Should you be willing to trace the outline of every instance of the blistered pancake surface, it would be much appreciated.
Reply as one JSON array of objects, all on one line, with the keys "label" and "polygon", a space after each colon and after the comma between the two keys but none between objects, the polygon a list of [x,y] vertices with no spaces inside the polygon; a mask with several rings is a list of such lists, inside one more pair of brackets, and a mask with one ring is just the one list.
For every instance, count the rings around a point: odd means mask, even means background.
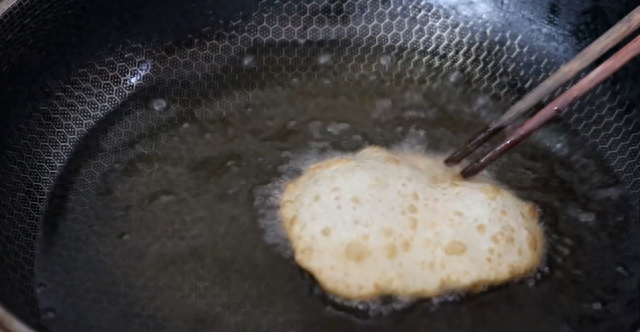
[{"label": "blistered pancake surface", "polygon": [[462,181],[455,170],[445,167],[440,159],[418,153],[394,153],[378,147],[369,147],[354,155],[326,160],[310,166],[301,176],[287,185],[280,202],[279,213],[288,238],[292,245],[297,263],[313,275],[325,290],[346,299],[365,300],[387,295],[422,298],[441,295],[453,291],[472,291],[518,278],[532,271],[540,264],[544,246],[544,238],[534,206],[517,198],[514,194],[481,180]]}]

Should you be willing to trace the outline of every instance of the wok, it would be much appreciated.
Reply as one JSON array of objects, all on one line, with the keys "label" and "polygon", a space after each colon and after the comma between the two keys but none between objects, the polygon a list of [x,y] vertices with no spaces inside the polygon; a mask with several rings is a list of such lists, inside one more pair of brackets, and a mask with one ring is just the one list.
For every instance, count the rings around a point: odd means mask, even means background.
[{"label": "wok", "polygon": [[488,170],[499,182],[539,206],[548,242],[545,264],[531,277],[475,295],[423,301],[407,307],[342,302],[326,294],[287,257],[287,244],[276,241],[262,225],[276,217],[277,196],[285,178],[297,175],[304,162],[374,144],[390,147],[401,144],[443,153],[451,151],[619,20],[640,3],[636,1],[510,0],[363,0],[235,1],[193,0],[3,0],[0,5],[0,302],[5,309],[0,326],[12,332],[20,326],[38,331],[501,331],[636,331],[640,326],[640,238],[638,213],[640,120],[638,60],[632,63],[574,105],[557,122],[536,134]]}]

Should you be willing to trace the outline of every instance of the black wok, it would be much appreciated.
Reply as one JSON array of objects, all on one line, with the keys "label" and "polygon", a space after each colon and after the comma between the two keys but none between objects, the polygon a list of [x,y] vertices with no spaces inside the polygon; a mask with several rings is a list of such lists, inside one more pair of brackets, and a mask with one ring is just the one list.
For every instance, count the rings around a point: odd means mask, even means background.
[{"label": "black wok", "polygon": [[[544,129],[488,170],[499,182],[539,206],[548,242],[545,264],[531,277],[475,295],[425,301],[404,308],[350,306],[328,296],[286,255],[286,244],[276,242],[260,224],[273,216],[282,179],[299,173],[302,162],[375,144],[391,147],[399,144],[446,153],[455,148],[639,4],[635,1],[507,0],[278,1],[60,0],[3,0],[0,5],[0,304],[35,331],[481,331],[636,331],[640,326],[640,236],[638,215],[640,122],[638,61],[633,62],[567,111],[561,120]],[[15,330],[1,314],[0,329]]]}]

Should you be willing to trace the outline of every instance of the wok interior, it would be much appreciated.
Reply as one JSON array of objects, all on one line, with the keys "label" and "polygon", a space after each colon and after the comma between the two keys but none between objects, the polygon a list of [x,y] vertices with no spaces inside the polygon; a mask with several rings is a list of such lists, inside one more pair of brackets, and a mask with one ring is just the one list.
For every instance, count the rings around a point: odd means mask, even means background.
[{"label": "wok interior", "polygon": [[[619,122],[618,131],[633,129],[619,113],[634,112],[613,80],[574,107],[563,123],[546,129],[490,170],[501,183],[539,205],[549,241],[547,264],[532,278],[479,295],[441,304],[427,301],[401,313],[363,321],[324,305],[312,281],[301,277],[297,267],[279,254],[277,244],[269,244],[257,220],[272,217],[281,178],[300,172],[300,161],[328,153],[352,151],[370,144],[389,146],[401,143],[444,153],[460,145],[473,131],[500,115],[513,100],[546,76],[563,57],[548,53],[518,32],[457,14],[441,4],[356,2],[316,3],[265,3],[238,24],[209,30],[196,37],[163,45],[127,46],[75,72],[62,86],[54,86],[32,117],[15,126],[22,135],[7,145],[26,161],[18,169],[39,180],[37,189],[22,188],[19,174],[3,173],[10,194],[21,189],[38,193],[52,189],[39,236],[17,240],[19,226],[2,235],[2,248],[9,252],[0,261],[11,268],[1,275],[4,280],[22,280],[17,289],[0,289],[1,301],[32,326],[53,330],[292,330],[474,330],[479,326],[493,330],[551,331],[616,329],[626,332],[638,320],[636,218],[628,203],[634,197],[635,169],[619,157],[612,163],[583,142],[601,142],[597,131]],[[596,129],[582,131],[583,138],[568,133],[600,121],[601,105],[606,110],[621,109]],[[53,164],[46,179],[27,168]],[[1,211],[7,216],[26,201],[15,199]],[[624,134],[611,129],[611,135],[624,139]],[[16,270],[30,260],[36,264]]]}]

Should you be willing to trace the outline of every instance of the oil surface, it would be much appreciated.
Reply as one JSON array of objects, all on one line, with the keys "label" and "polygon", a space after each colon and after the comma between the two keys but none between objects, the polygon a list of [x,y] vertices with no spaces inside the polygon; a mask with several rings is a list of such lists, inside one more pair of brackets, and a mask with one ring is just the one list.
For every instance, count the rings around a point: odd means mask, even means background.
[{"label": "oil surface", "polygon": [[[323,301],[313,280],[304,277],[291,259],[287,243],[282,243],[276,229],[263,226],[276,219],[274,207],[283,183],[308,163],[340,153],[355,151],[367,145],[404,146],[443,154],[456,148],[481,126],[497,116],[506,108],[488,97],[463,91],[455,77],[436,87],[381,84],[375,77],[358,81],[296,80],[251,91],[249,101],[232,105],[223,113],[203,108],[167,130],[127,145],[128,154],[112,153],[112,162],[98,175],[90,159],[77,175],[96,179],[87,186],[74,185],[68,198],[67,212],[38,267],[39,279],[48,286],[40,297],[41,306],[56,313],[49,321],[53,331],[97,325],[120,330],[138,321],[137,330],[284,331],[378,331],[395,330],[472,331],[479,323],[491,330],[538,331],[560,329],[580,323],[583,318],[609,320],[629,310],[623,297],[636,287],[628,282],[635,277],[619,262],[631,224],[626,215],[625,192],[607,168],[557,127],[546,128],[487,170],[499,183],[539,206],[548,241],[547,263],[535,277],[456,301],[423,303],[391,316],[388,304],[360,308],[376,318],[364,321],[335,310],[335,300]],[[79,289],[87,293],[108,289],[109,294],[86,302],[64,300]],[[147,106],[155,111],[173,106],[156,99]],[[79,314],[89,307],[100,313],[89,319]],[[158,326],[146,325],[145,315],[152,315]],[[115,311],[116,303],[127,303],[127,311]]]}]

